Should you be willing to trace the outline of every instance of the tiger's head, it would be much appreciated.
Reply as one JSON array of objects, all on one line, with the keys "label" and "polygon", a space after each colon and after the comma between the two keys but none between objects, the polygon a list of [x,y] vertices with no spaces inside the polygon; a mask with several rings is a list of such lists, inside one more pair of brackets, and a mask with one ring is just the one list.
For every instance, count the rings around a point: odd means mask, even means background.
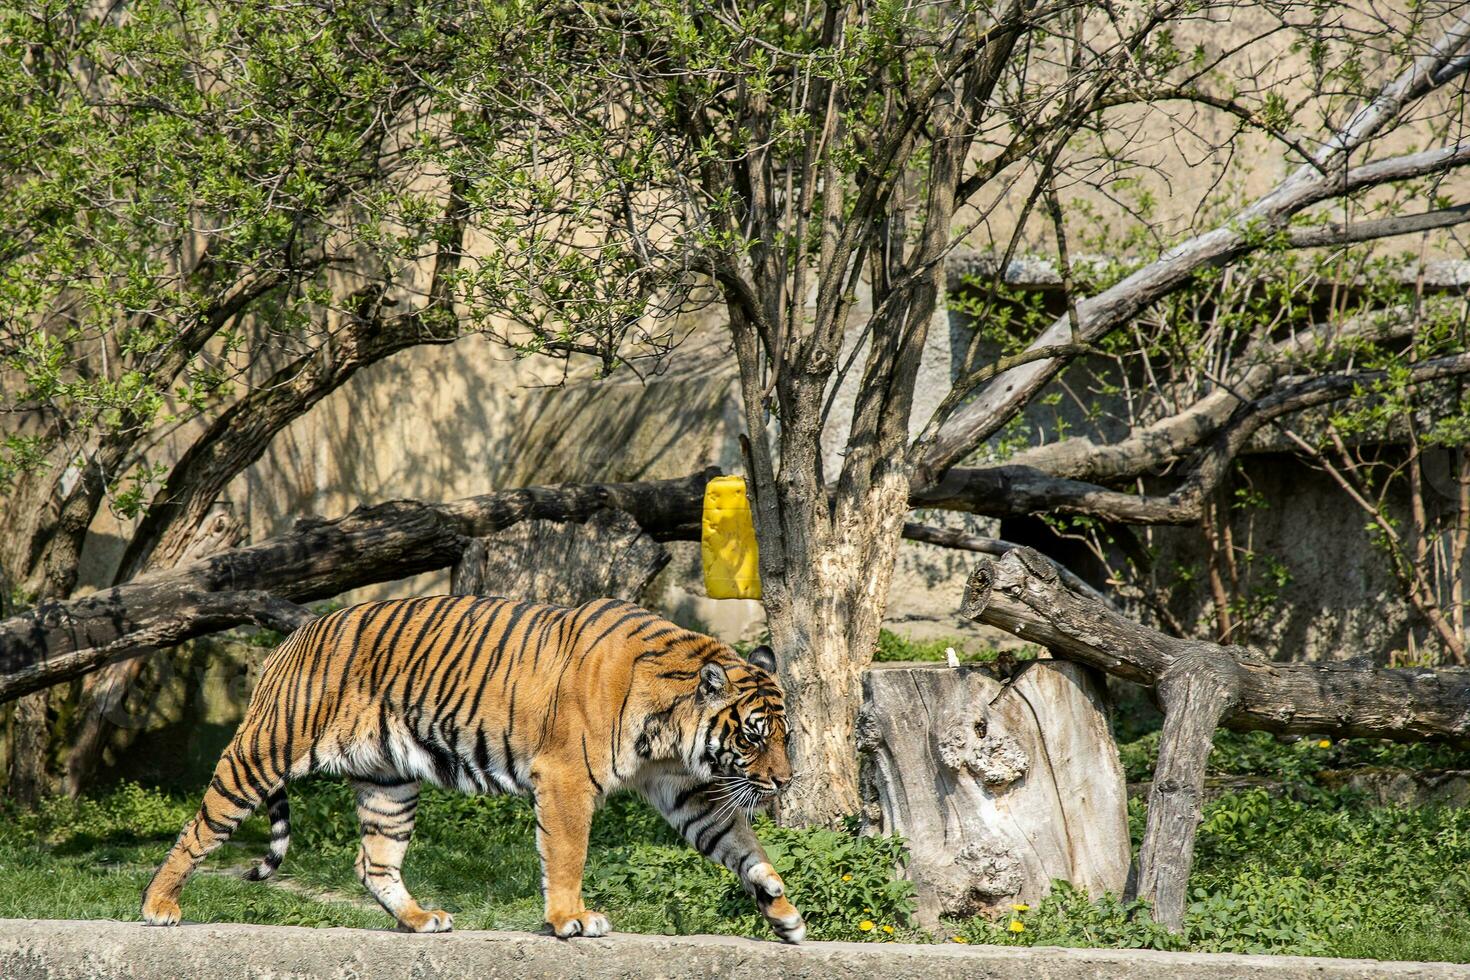
[{"label": "tiger's head", "polygon": [[787,747],[787,725],[784,712],[784,696],[776,677],[776,661],[770,646],[756,647],[744,661],[732,664],[710,659],[700,669],[695,699],[701,710],[700,736],[694,747],[698,758],[687,760],[692,770],[723,785],[726,796],[748,810],[776,796],[790,781],[793,775]]}]

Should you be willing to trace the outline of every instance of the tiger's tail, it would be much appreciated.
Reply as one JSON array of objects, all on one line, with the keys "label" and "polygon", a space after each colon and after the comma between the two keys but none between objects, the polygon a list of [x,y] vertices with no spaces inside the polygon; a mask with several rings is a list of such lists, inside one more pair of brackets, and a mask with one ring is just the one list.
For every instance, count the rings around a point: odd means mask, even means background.
[{"label": "tiger's tail", "polygon": [[288,802],[284,784],[269,794],[266,801],[271,837],[268,852],[257,865],[244,873],[244,880],[261,881],[270,877],[278,870],[286,855],[289,845],[290,818]]}]

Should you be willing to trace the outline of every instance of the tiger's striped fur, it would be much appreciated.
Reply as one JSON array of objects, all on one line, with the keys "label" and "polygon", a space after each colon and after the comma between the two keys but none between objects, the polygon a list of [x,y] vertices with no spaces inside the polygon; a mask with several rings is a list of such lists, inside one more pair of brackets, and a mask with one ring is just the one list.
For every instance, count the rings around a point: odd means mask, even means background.
[{"label": "tiger's striped fur", "polygon": [[362,839],[355,869],[367,889],[406,931],[433,932],[451,928],[449,913],[423,909],[403,887],[399,870],[412,833],[421,782],[477,793],[519,793],[533,796],[547,921],[556,936],[603,935],[610,929],[607,918],[584,907],[581,886],[592,814],[602,799],[621,788],[641,792],[698,851],[735,872],[781,940],[800,943],[806,927],[749,826],[746,811],[777,793],[791,777],[782,694],[769,648],[759,648],[747,661],[724,645],[627,603],[605,599],[574,608],[468,596],[441,596],[367,603],[327,615],[294,633],[268,658],[244,719],[217,766],[196,817],[188,823],[144,893],[142,915],[149,924],[172,925],[180,920],[179,896],[193,869],[265,801],[272,821],[270,854],[247,876],[259,879],[273,874],[284,858],[290,826],[284,784],[313,772],[339,773],[354,782]]}]

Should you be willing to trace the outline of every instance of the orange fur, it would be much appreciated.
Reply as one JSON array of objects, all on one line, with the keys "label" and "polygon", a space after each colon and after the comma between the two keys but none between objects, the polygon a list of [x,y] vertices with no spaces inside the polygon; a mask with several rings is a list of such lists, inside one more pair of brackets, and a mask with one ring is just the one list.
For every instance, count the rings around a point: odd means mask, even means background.
[{"label": "orange fur", "polygon": [[250,877],[267,878],[284,858],[289,824],[284,784],[314,771],[338,773],[354,781],[363,836],[356,867],[365,886],[404,929],[439,932],[451,928],[448,913],[424,910],[403,887],[399,870],[411,834],[421,781],[471,792],[522,792],[534,797],[547,922],[557,936],[605,934],[609,922],[582,904],[581,885],[592,814],[603,798],[620,788],[641,792],[700,852],[734,870],[782,940],[801,942],[805,926],[751,831],[744,811],[773,796],[791,778],[782,701],[768,649],[745,660],[725,645],[626,603],[604,599],[572,609],[500,599],[444,596],[369,603],[331,614],[294,633],[268,659],[244,720],[216,768],[201,805],[144,892],[143,920],[156,925],[179,921],[179,898],[189,874],[263,802],[270,803],[272,851]]}]

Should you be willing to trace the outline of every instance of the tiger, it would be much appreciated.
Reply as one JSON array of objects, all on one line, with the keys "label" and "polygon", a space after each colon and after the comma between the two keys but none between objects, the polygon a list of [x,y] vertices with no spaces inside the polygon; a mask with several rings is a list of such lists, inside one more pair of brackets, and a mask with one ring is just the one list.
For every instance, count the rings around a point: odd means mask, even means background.
[{"label": "tiger", "polygon": [[196,815],[187,823],[143,893],[141,916],[146,924],[168,926],[181,921],[180,895],[190,874],[264,802],[270,823],[269,851],[245,876],[260,881],[277,872],[288,850],[290,827],[286,782],[317,772],[345,776],[354,788],[361,837],[354,870],[368,892],[405,932],[447,932],[453,927],[448,911],[423,908],[405,888],[400,871],[411,837],[422,783],[469,793],[528,795],[533,802],[545,924],[556,937],[597,937],[612,931],[608,916],[584,907],[582,884],[593,813],[609,795],[623,789],[639,793],[702,855],[734,872],[779,940],[802,943],[807,928],[747,818],[779,795],[792,778],[784,700],[771,647],[760,645],[744,657],[726,645],[627,602],[607,598],[572,607],[458,594],[368,602],[326,615],[292,633],[268,656],[240,726],[220,757]]}]

